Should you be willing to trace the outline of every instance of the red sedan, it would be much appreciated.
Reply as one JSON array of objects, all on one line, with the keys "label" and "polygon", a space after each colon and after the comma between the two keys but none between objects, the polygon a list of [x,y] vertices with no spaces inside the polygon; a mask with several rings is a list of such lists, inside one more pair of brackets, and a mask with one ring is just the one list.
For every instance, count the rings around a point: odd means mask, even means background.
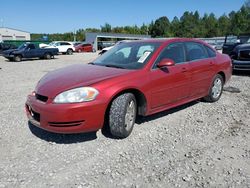
[{"label": "red sedan", "polygon": [[223,86],[230,78],[232,69],[230,58],[226,55],[221,54],[202,41],[191,39],[170,39],[168,40],[149,40],[129,42],[118,45],[107,52],[88,65],[84,64],[73,65],[68,67],[53,71],[44,76],[38,83],[34,92],[28,96],[26,104],[27,115],[31,123],[39,127],[48,131],[60,133],[75,133],[95,131],[108,126],[110,133],[116,137],[124,138],[131,134],[137,115],[145,116],[175,107],[194,100],[202,98],[207,101],[214,102],[218,100],[222,94]]},{"label": "red sedan", "polygon": [[75,46],[75,52],[94,52],[95,51],[92,45],[93,44],[84,43],[82,44],[78,44],[80,45]]}]

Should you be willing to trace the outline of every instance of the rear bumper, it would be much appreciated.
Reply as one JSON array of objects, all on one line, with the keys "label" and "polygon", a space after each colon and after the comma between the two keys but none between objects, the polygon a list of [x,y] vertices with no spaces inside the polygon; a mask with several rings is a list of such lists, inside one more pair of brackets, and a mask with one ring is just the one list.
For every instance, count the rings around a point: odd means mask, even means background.
[{"label": "rear bumper", "polygon": [[245,61],[237,60],[233,60],[232,62],[233,70],[250,70],[250,61]]},{"label": "rear bumper", "polygon": [[95,131],[103,127],[106,105],[96,102],[98,101],[92,102],[81,103],[69,104],[62,104],[44,103],[38,100],[33,96],[29,95],[26,102],[25,107],[27,116],[30,122],[34,125],[42,129],[46,130],[50,132],[61,133],[77,133],[90,132]]}]

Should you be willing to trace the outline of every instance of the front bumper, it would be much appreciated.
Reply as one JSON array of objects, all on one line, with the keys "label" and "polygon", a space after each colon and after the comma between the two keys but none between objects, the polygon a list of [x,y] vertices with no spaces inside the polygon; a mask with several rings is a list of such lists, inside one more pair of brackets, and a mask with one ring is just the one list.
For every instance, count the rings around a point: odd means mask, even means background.
[{"label": "front bumper", "polygon": [[14,55],[12,54],[3,54],[3,57],[8,58],[6,59],[10,58],[14,58]]},{"label": "front bumper", "polygon": [[105,103],[103,103],[96,101],[81,103],[67,104],[63,104],[45,103],[37,100],[35,96],[29,95],[26,102],[25,107],[27,116],[30,122],[34,125],[42,129],[46,130],[50,132],[61,133],[77,133],[90,132],[95,131],[99,129],[103,126],[106,107]]},{"label": "front bumper", "polygon": [[250,60],[248,61],[234,60],[232,61],[233,69],[234,70],[250,70]]}]

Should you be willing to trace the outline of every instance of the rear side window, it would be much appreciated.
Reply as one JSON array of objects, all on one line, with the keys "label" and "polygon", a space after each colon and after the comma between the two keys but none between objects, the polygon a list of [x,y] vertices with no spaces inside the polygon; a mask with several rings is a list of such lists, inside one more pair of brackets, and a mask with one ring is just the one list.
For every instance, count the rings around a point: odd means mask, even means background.
[{"label": "rear side window", "polygon": [[208,58],[208,55],[205,49],[201,44],[194,42],[186,42],[186,46],[187,54],[188,61],[192,61],[202,59]]},{"label": "rear side window", "polygon": [[70,45],[70,43],[65,42],[61,42],[61,45]]},{"label": "rear side window", "polygon": [[206,49],[209,57],[216,57],[216,52],[214,50],[207,46],[204,46]]},{"label": "rear side window", "polygon": [[161,62],[160,61],[166,58],[171,59],[177,64],[180,63],[185,62],[185,48],[183,43],[173,43],[169,45],[164,49],[163,50],[158,57],[153,68],[156,68],[157,64]]}]

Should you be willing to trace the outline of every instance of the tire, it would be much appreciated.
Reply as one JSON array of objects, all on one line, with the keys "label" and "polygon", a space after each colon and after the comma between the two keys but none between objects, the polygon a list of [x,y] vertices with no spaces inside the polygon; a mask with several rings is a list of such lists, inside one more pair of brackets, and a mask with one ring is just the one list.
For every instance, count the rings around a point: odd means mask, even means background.
[{"label": "tire", "polygon": [[205,97],[204,98],[205,101],[210,102],[215,102],[219,100],[221,96],[223,89],[224,84],[224,80],[222,76],[218,74],[217,74],[214,79],[211,87],[209,91],[209,94]]},{"label": "tire", "polygon": [[49,53],[45,53],[44,55],[44,59],[51,59],[51,54]]},{"label": "tire", "polygon": [[22,61],[22,57],[20,55],[16,55],[15,57],[14,55],[14,60],[15,62],[19,62]]},{"label": "tire", "polygon": [[136,117],[137,111],[137,105],[135,97],[132,93],[126,93],[119,96],[115,99],[113,101],[110,108],[109,115],[109,129],[111,134],[115,137],[121,138],[125,138],[129,136],[132,132]]},{"label": "tire", "polygon": [[73,54],[73,50],[72,49],[68,49],[67,52],[68,55],[72,55]]},{"label": "tire", "polygon": [[78,53],[81,53],[83,51],[80,49],[79,48]]}]

